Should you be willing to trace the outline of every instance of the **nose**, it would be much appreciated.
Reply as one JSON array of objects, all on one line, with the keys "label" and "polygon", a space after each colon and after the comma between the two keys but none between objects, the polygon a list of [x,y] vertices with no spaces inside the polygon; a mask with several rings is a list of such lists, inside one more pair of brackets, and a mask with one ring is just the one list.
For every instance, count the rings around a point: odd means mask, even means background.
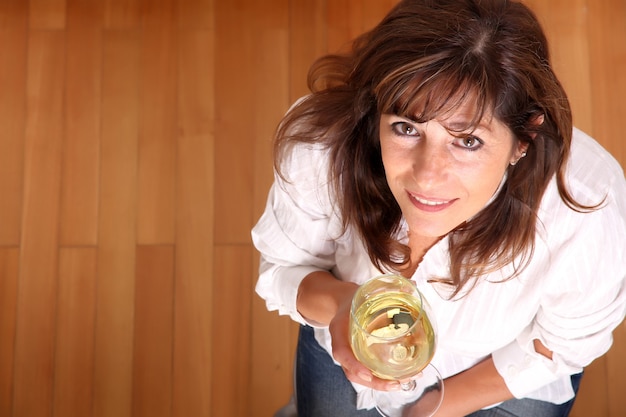
[{"label": "nose", "polygon": [[429,188],[444,181],[447,174],[447,169],[450,163],[450,157],[446,145],[446,140],[440,137],[438,138],[431,135],[426,137],[415,150],[413,162],[413,175],[418,185],[424,188]]}]

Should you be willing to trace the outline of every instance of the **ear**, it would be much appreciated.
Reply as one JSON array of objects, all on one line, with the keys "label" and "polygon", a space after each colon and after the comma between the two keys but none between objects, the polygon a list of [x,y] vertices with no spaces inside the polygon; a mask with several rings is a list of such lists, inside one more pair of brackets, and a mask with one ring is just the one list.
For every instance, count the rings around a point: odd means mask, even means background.
[{"label": "ear", "polygon": [[[510,165],[514,166],[523,158],[527,155],[527,153],[530,143],[526,142],[519,141],[516,150],[513,155]],[[542,113],[532,117],[530,121],[531,126],[536,128],[543,124],[545,120],[545,115]],[[538,133],[532,132],[530,134],[531,139],[534,140],[537,134]]]},{"label": "ear", "polygon": [[[520,159],[524,158],[527,154],[529,143],[519,141],[517,150],[514,153],[512,161],[511,160],[510,165],[516,165]],[[536,128],[544,123],[545,115],[542,113],[532,117],[530,121],[531,126]],[[530,135],[531,139],[534,140],[536,136],[536,132],[531,132]]]},{"label": "ear", "polygon": [[516,153],[515,154],[518,159],[526,156],[527,152],[528,149],[530,144],[527,142],[521,142],[521,140],[518,144]]},{"label": "ear", "polygon": [[527,150],[529,146],[529,143],[519,141],[517,147],[517,148],[513,155],[509,164],[512,166],[516,165],[519,161],[527,155]]}]

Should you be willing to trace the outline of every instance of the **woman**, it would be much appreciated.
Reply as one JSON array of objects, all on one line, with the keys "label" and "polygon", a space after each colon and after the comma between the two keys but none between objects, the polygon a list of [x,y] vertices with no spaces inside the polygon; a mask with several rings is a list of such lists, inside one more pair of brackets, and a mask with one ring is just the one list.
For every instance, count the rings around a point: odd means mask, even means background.
[{"label": "woman", "polygon": [[621,167],[596,141],[573,127],[568,99],[551,67],[546,39],[535,16],[522,3],[500,0],[402,0],[377,27],[355,40],[351,54],[324,56],[313,65],[309,75],[310,94],[292,106],[279,127],[275,143],[276,178],[264,213],[251,234],[262,259],[257,291],[271,309],[302,323],[296,362],[296,393],[299,416],[376,416],[370,390],[398,390],[397,383],[376,378],[352,355],[347,334],[351,299],[359,284],[380,273],[396,272],[412,279],[431,304],[437,324],[439,344],[433,362],[445,378],[445,396],[436,416],[568,416],[584,366],[610,349],[613,331],[625,315],[626,185]]}]

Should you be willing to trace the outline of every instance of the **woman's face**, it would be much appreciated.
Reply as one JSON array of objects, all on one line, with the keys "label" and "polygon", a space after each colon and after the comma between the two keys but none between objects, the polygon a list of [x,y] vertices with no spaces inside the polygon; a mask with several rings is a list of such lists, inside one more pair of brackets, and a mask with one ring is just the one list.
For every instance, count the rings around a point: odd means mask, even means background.
[{"label": "woman's face", "polygon": [[443,118],[421,123],[402,117],[385,113],[380,120],[380,139],[383,163],[390,188],[398,203],[411,231],[425,237],[441,237],[478,213],[490,200],[498,188],[509,164],[518,160],[523,150],[507,126],[493,118],[487,117],[472,131],[458,132],[460,126],[466,126],[471,117],[462,107]]}]

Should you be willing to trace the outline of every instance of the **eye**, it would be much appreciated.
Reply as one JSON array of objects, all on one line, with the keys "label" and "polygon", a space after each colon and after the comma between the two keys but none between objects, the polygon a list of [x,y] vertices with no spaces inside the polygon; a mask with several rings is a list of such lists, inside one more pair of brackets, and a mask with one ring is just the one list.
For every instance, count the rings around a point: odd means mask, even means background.
[{"label": "eye", "polygon": [[402,136],[415,136],[419,135],[415,127],[411,124],[407,122],[397,122],[392,124],[392,129],[395,134]]},{"label": "eye", "polygon": [[455,144],[461,148],[466,149],[464,150],[474,151],[479,149],[483,146],[484,142],[476,136],[469,135],[463,136],[456,139]]}]

